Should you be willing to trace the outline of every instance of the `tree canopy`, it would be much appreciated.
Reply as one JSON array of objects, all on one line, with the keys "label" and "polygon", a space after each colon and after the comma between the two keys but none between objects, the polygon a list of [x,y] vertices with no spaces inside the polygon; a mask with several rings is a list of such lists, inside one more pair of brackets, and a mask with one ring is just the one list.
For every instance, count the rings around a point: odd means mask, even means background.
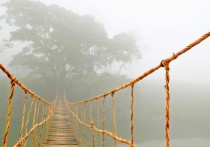
[{"label": "tree canopy", "polygon": [[86,75],[93,75],[97,74],[97,70],[102,68],[115,62],[128,63],[140,57],[140,53],[137,47],[135,39],[131,36],[125,33],[121,33],[109,38],[103,24],[96,22],[94,18],[88,15],[81,16],[63,8],[55,5],[47,5],[38,1],[22,0],[10,0],[2,5],[7,8],[6,13],[3,17],[8,24],[16,27],[17,29],[11,32],[10,42],[20,41],[24,42],[25,46],[22,51],[15,55],[10,65],[20,65],[30,69],[32,74],[38,77],[50,78],[54,79],[57,83],[70,80],[74,77],[80,77]]}]

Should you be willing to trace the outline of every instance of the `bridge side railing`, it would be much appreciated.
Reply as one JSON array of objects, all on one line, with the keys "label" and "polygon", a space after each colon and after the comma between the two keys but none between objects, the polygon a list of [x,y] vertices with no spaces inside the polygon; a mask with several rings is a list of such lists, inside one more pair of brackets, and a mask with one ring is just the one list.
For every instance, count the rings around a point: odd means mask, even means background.
[{"label": "bridge side railing", "polygon": [[[166,139],[165,147],[169,147],[170,143],[169,131],[170,121],[170,91],[169,87],[170,77],[169,73],[170,67],[170,62],[171,62],[176,59],[181,55],[188,51],[201,42],[210,36],[210,32],[208,32],[178,52],[167,58],[163,60],[156,66],[130,82],[122,86],[105,93],[99,95],[85,100],[73,103],[72,102],[68,102],[68,109],[71,114],[72,114],[74,127],[78,129],[78,123],[80,124],[82,129],[80,129],[81,131],[88,127],[91,132],[92,136],[92,145],[95,146],[95,142],[96,138],[93,131],[100,133],[102,136],[103,147],[105,146],[105,135],[109,136],[110,137],[114,140],[114,146],[116,146],[116,143],[119,142],[126,144],[127,144],[131,147],[135,147],[134,138],[134,98],[135,100],[134,94],[134,90],[135,84],[156,71],[162,67],[165,69],[165,87],[164,87],[166,95],[165,121],[165,141]],[[115,93],[124,89],[128,88],[129,87],[131,88],[130,105],[130,138],[129,140],[118,137],[116,130],[117,126],[116,122],[115,109]],[[111,131],[107,131],[105,127],[105,123],[106,117],[105,119],[106,107],[106,99],[110,98],[111,96],[112,100],[112,105],[113,125],[114,127],[112,133]],[[103,101],[102,112],[103,110],[102,117],[102,128],[97,127],[97,123],[95,122],[99,122],[99,119],[94,122],[93,117],[92,111],[94,102],[96,105],[96,111],[97,118],[99,118],[98,107],[98,103],[99,99]],[[76,133],[81,134],[83,134],[84,138],[85,141],[86,139],[86,135],[84,132],[80,132],[76,131]],[[89,112],[89,118],[86,117],[87,111]],[[89,104],[88,111],[87,108],[87,104]],[[81,112],[80,114],[78,113]]]},{"label": "bridge side railing", "polygon": [[[8,109],[6,119],[5,133],[3,139],[3,146],[6,147],[8,142],[8,138],[10,131],[11,123],[10,123],[12,115],[13,110],[13,102],[15,90],[15,86],[19,87],[24,93],[23,103],[23,107],[21,119],[21,123],[19,135],[19,139],[14,145],[14,146],[18,146],[22,145],[25,146],[30,143],[32,147],[33,146],[37,146],[35,145],[41,146],[42,142],[44,142],[47,135],[45,135],[48,129],[47,121],[51,119],[54,103],[50,103],[45,100],[29,89],[12,75],[2,64],[0,64],[0,68],[7,76],[10,81],[10,93],[8,103]],[[31,141],[27,143],[27,139],[31,136]]]},{"label": "bridge side railing", "polygon": [[[96,139],[94,131],[99,133],[97,134],[102,134],[102,141],[103,147],[105,146],[105,136],[111,137],[114,141],[114,147],[119,142],[127,144],[131,147],[135,147],[134,136],[134,101],[135,97],[134,94],[134,90],[135,84],[162,67],[165,69],[165,83],[166,101],[165,124],[165,133],[166,147],[169,147],[170,139],[169,135],[170,117],[170,91],[169,87],[170,77],[169,73],[170,67],[170,62],[176,59],[181,55],[189,50],[210,36],[210,32],[208,32],[192,43],[180,51],[165,59],[160,62],[160,64],[144,73],[144,74],[133,80],[127,84],[97,96],[75,103],[67,102],[67,107],[72,116],[72,120],[75,127],[74,130],[76,135],[83,134],[85,142],[86,140],[86,135],[84,129],[88,128],[91,132],[92,136],[92,144],[95,145]],[[47,136],[43,134],[47,132],[48,128],[47,124],[51,118],[54,107],[54,102],[50,103],[46,101],[35,93],[30,90],[19,81],[0,63],[0,68],[7,76],[10,81],[10,93],[8,103],[8,110],[6,120],[5,133],[3,139],[3,146],[6,147],[8,142],[8,137],[10,130],[12,112],[14,95],[15,90],[15,86],[18,86],[24,93],[23,107],[21,119],[21,124],[19,136],[19,140],[13,146],[18,146],[22,145],[26,146],[27,140],[31,135],[31,146],[40,145]],[[129,88],[130,88],[130,139],[120,138],[117,133],[117,127],[115,109],[116,103],[115,96],[116,92],[120,91]],[[111,98],[112,115],[113,123],[113,131],[109,131],[105,128],[106,118],[106,113],[107,105],[106,100]],[[99,100],[103,101],[102,102],[102,120],[99,120]],[[96,110],[97,119],[98,120],[94,121],[93,116],[93,106]],[[84,132],[78,132],[78,122],[83,128],[79,130]],[[101,121],[102,125],[101,129],[97,124]],[[30,98],[30,105],[26,105],[29,100]],[[89,119],[88,121],[86,116],[88,112]],[[28,112],[26,110],[28,106]],[[31,127],[28,129],[29,125]],[[89,105],[89,107],[86,106]],[[46,125],[46,127],[43,126]]]}]

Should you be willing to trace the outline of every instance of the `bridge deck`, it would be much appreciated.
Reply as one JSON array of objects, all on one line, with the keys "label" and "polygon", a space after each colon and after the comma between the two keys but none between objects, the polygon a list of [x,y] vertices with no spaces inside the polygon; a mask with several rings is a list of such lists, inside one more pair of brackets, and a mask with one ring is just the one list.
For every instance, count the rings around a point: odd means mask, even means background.
[{"label": "bridge deck", "polygon": [[79,147],[79,141],[76,139],[73,128],[72,128],[68,114],[64,102],[64,98],[59,98],[56,100],[54,113],[52,119],[49,130],[48,138],[46,142],[45,142],[43,146],[46,147]]}]

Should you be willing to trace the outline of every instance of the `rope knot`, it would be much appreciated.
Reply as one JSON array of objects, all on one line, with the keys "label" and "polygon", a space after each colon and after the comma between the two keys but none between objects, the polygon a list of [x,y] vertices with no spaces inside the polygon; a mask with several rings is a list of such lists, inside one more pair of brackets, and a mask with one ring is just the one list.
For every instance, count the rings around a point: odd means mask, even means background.
[{"label": "rope knot", "polygon": [[93,122],[91,122],[90,125],[91,128],[93,128]]},{"label": "rope knot", "polygon": [[115,92],[115,90],[111,91],[111,96],[114,96]]},{"label": "rope knot", "polygon": [[162,60],[160,64],[160,66],[165,68],[166,70],[170,70],[169,64],[170,62],[166,59],[167,60]]},{"label": "rope knot", "polygon": [[160,63],[160,66],[163,67],[164,67],[164,62],[163,64],[164,60],[163,59]]},{"label": "rope knot", "polygon": [[24,89],[25,94],[28,94],[29,93],[29,89]]},{"label": "rope knot", "polygon": [[11,85],[15,85],[16,84],[18,80],[14,77],[12,75],[11,80]]}]

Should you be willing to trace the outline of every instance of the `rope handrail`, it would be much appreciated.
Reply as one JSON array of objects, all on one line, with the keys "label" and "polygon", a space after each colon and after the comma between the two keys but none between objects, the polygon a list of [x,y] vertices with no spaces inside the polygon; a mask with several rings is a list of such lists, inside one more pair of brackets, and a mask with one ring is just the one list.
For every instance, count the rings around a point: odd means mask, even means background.
[{"label": "rope handrail", "polygon": [[164,67],[163,61],[164,62],[168,62],[168,64],[172,61],[179,57],[181,55],[189,50],[204,40],[210,36],[210,32],[208,32],[202,36],[198,39],[193,42],[178,52],[167,58],[161,61],[160,64],[150,69],[140,76],[126,84],[114,89],[99,95],[89,98],[88,99],[77,102],[72,102],[72,104],[75,104],[88,102],[94,100],[96,100],[102,97],[106,97],[106,96],[116,92],[120,90],[124,89],[134,84],[143,79],[157,70],[162,67]]},{"label": "rope handrail", "polygon": [[30,94],[34,96],[36,96],[34,97],[41,101],[47,104],[52,104],[48,102],[44,99],[39,96],[34,92],[32,91],[28,88],[22,83],[13,76],[2,64],[0,64],[0,68],[8,77],[11,81],[15,81],[13,82],[15,83],[21,87],[25,92],[26,93]]},{"label": "rope handrail", "polygon": [[[75,135],[80,135],[80,140],[82,143],[82,134],[86,143],[86,131],[85,127],[90,129],[91,134],[93,147],[96,142],[98,147],[100,143],[99,133],[103,135],[102,138],[102,143],[103,147],[105,146],[105,135],[111,137],[114,141],[114,146],[116,147],[116,141],[126,144],[130,145],[130,147],[135,147],[134,136],[134,101],[135,97],[134,94],[134,90],[135,84],[156,71],[163,67],[165,71],[165,90],[166,96],[165,119],[165,138],[166,142],[165,147],[169,147],[170,143],[169,131],[170,123],[170,90],[169,88],[170,76],[169,72],[170,68],[170,62],[176,59],[183,54],[188,51],[201,42],[210,36],[210,32],[208,32],[187,46],[171,56],[163,60],[156,66],[143,73],[143,74],[131,81],[126,84],[121,86],[99,95],[77,102],[71,102],[67,101],[64,91],[64,96],[67,108],[72,122],[74,126]],[[36,145],[35,139],[39,139],[38,140],[39,147],[42,141],[44,136],[46,141],[48,136],[48,131],[57,98],[52,102],[49,102],[39,96],[28,88],[22,83],[14,76],[0,63],[0,68],[7,76],[10,80],[10,85],[11,85],[9,98],[8,103],[8,110],[6,120],[5,133],[3,141],[3,146],[6,147],[8,138],[12,108],[13,98],[15,86],[18,85],[25,93],[23,104],[22,118],[21,122],[20,133],[20,137],[14,146],[21,146],[22,144],[25,146],[27,142],[27,139],[31,134],[32,138],[32,146]],[[122,138],[117,135],[117,124],[116,120],[115,107],[115,93],[129,87],[131,88],[130,98],[130,139],[126,139]],[[106,111],[106,100],[109,95],[112,99],[112,106],[111,106],[113,122],[113,131],[109,131],[105,129]],[[102,99],[102,120],[100,120],[99,105],[97,100]],[[96,120],[94,123],[94,118],[92,113],[93,109],[93,102],[95,102],[96,112]],[[87,105],[89,103],[89,121],[86,121]],[[28,94],[31,98],[30,106],[27,106],[27,99]],[[98,139],[95,139],[94,131],[98,133],[97,135]],[[32,123],[29,131],[27,130],[30,122]],[[41,134],[44,130],[46,133],[45,136]],[[27,113],[26,112],[26,107],[29,107]],[[78,123],[81,125],[79,130]],[[42,105],[42,111],[39,109]],[[100,128],[100,123],[102,124],[102,128]],[[44,129],[43,125],[46,125],[45,130]],[[32,114],[32,119],[29,118]],[[80,111],[78,110],[80,107]],[[78,132],[80,129],[80,133]],[[40,129],[37,128],[40,127]]]},{"label": "rope handrail", "polygon": [[92,128],[97,132],[101,133],[105,133],[106,134],[112,138],[122,143],[125,143],[129,145],[131,144],[131,141],[125,140],[127,139],[123,139],[119,137],[118,137],[109,131],[105,130],[98,129],[98,128],[91,123],[92,124],[88,124],[83,121],[80,120],[78,116],[78,115],[75,114],[69,106],[69,104],[67,107],[68,109],[78,121],[79,123],[87,127]]},{"label": "rope handrail", "polygon": [[27,134],[19,140],[17,142],[13,147],[19,147],[29,136],[30,135],[32,134],[37,127],[41,126],[45,123],[51,118],[53,112],[52,108],[50,111],[50,115],[45,119],[39,123],[33,126]]},{"label": "rope handrail", "polygon": [[[210,32],[205,33],[207,34],[202,35],[202,36],[179,51],[171,56],[161,61],[160,64],[150,69],[135,79],[126,84],[99,95],[90,98],[77,102],[67,102],[69,103],[69,107],[68,108],[70,112],[77,121],[82,125],[87,127],[91,130],[94,129],[95,131],[103,134],[103,147],[104,147],[104,134],[108,135],[109,136],[114,139],[115,143],[114,142],[114,146],[116,146],[116,140],[130,145],[130,147],[134,147],[135,146],[134,141],[134,85],[138,82],[154,72],[162,67],[165,69],[165,83],[166,81],[165,87],[166,99],[165,120],[165,138],[166,142],[165,147],[169,147],[170,143],[169,133],[170,119],[170,92],[169,87],[170,77],[169,73],[170,67],[169,69],[170,62],[176,59],[183,54],[188,51],[201,42],[206,39],[210,36]],[[131,139],[130,141],[125,139],[120,138],[116,136],[116,121],[114,120],[114,128],[113,133],[106,130],[105,130],[104,126],[105,120],[105,115],[104,115],[106,108],[104,99],[105,100],[109,94],[113,99],[112,104],[113,120],[115,117],[114,99],[113,97],[115,93],[116,92],[131,86],[131,116],[130,114],[131,119],[130,124],[131,122]],[[103,99],[103,130],[98,129],[97,127],[93,125],[92,116],[92,101],[96,101],[97,104],[96,109],[98,109],[98,99]],[[82,107],[88,103],[90,103],[90,114],[91,118],[89,123],[85,123],[85,114],[86,112],[84,110],[84,114],[80,117],[84,117],[83,118],[79,118],[78,113],[77,113],[79,105]],[[94,147],[94,136],[92,136],[93,144]],[[86,110],[86,107],[82,109]],[[74,110],[75,108],[76,106],[76,110]]]},{"label": "rope handrail", "polygon": [[[26,140],[31,134],[32,138],[32,146],[34,146],[35,142],[35,138],[38,134],[35,135],[34,131],[38,130],[38,127],[41,127],[42,129],[40,129],[40,134],[42,134],[43,129],[43,124],[44,126],[46,122],[48,122],[52,115],[53,105],[54,107],[54,102],[48,102],[44,99],[39,96],[34,92],[32,91],[23,84],[14,76],[1,64],[0,63],[0,68],[7,76],[10,80],[11,84],[10,93],[8,105],[8,109],[6,119],[5,134],[3,140],[3,146],[6,147],[7,145],[9,132],[10,130],[10,123],[13,105],[13,99],[15,88],[17,84],[23,91],[25,95],[24,98],[22,116],[20,131],[20,138],[14,146],[20,146],[23,142],[25,147],[26,144]],[[25,117],[26,113],[26,107],[27,107],[26,103],[27,99],[27,95],[30,95],[31,99],[31,102],[28,113],[27,112],[27,117]],[[31,128],[28,133],[28,126],[31,121],[32,124]],[[31,119],[30,117],[32,111],[33,112],[33,116]],[[42,106],[42,112],[39,111],[41,106]],[[44,137],[40,135],[40,136],[39,140]],[[39,119],[41,116],[42,120],[40,122]],[[38,141],[40,145],[40,140]],[[24,137],[23,135],[24,132]]]}]

